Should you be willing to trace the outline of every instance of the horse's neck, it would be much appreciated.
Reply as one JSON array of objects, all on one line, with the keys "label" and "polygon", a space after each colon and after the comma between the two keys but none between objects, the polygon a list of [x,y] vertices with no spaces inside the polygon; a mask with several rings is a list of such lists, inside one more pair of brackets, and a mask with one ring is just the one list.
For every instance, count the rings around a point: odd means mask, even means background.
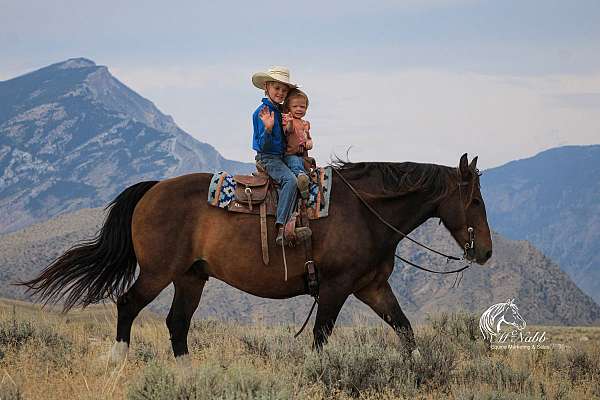
[{"label": "horse's neck", "polygon": [[[435,215],[436,205],[428,203],[426,196],[420,193],[413,193],[409,195],[376,199],[372,202],[374,207],[384,219],[404,234],[408,234],[414,230]],[[388,247],[395,249],[399,241],[403,238],[400,234],[393,232],[382,224],[378,231],[381,242]]]}]

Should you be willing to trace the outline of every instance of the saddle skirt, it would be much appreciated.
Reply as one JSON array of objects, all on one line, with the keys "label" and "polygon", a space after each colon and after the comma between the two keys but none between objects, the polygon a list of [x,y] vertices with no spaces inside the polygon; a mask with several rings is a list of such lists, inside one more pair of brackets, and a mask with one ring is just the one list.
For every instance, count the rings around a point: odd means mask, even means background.
[{"label": "saddle skirt", "polygon": [[[276,215],[278,197],[277,192],[277,186],[272,179],[265,175],[231,175],[226,172],[222,171],[212,175],[208,193],[208,203],[213,206],[225,209],[229,211],[255,214],[259,214],[259,204],[265,203],[267,215]],[[332,175],[331,167],[319,167],[310,174],[309,197],[307,201],[307,214],[309,219],[318,219],[328,216],[331,189]]]}]

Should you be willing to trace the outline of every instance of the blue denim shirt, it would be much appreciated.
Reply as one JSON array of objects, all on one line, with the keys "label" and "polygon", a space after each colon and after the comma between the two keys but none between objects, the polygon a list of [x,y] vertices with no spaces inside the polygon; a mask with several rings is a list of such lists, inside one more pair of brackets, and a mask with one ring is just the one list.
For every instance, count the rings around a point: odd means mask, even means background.
[{"label": "blue denim shirt", "polygon": [[[285,152],[286,144],[285,136],[281,125],[282,117],[280,109],[276,106],[267,98],[263,98],[260,105],[253,114],[253,126],[254,130],[253,137],[253,149],[259,153],[263,153],[281,156],[283,156]],[[259,116],[259,112],[265,105],[274,113],[275,121],[271,133],[267,132],[263,122]]]}]

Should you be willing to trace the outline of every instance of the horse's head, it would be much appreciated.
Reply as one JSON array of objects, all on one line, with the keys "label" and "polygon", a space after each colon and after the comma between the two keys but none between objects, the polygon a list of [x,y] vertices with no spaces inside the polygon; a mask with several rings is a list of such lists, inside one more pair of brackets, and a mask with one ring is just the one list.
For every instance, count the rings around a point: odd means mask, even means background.
[{"label": "horse's head", "polygon": [[506,324],[510,325],[519,330],[524,330],[526,323],[520,314],[516,305],[514,304],[513,299],[507,299],[507,306],[505,310],[503,315],[503,319]]},{"label": "horse's head", "polygon": [[492,243],[490,231],[487,220],[484,202],[480,191],[479,172],[476,167],[477,157],[473,158],[472,163],[468,163],[466,152],[461,158],[457,167],[455,177],[450,184],[456,187],[443,199],[439,202],[437,212],[441,220],[457,242],[465,251],[466,258],[482,265],[492,256]]}]

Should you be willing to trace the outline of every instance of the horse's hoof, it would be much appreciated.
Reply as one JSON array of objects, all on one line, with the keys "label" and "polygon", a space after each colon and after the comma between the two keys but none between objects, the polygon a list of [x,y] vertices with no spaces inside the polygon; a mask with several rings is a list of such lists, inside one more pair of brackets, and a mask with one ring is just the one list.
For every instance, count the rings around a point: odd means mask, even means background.
[{"label": "horse's hoof", "polygon": [[123,363],[127,357],[128,349],[129,346],[127,342],[123,341],[116,341],[112,347],[108,358],[109,364],[113,364],[117,365]]}]

